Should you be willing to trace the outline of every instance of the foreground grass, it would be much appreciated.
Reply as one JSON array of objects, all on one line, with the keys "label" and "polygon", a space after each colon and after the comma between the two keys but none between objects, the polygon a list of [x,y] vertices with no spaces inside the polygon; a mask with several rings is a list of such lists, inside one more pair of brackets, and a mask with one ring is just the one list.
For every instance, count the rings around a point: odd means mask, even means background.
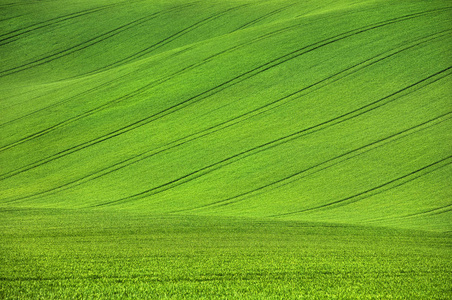
[{"label": "foreground grass", "polygon": [[0,271],[1,288],[0,295],[3,299],[147,299],[151,298],[198,299],[206,298],[223,299],[243,298],[248,299],[445,299],[452,296],[450,288],[451,251],[452,241],[450,234],[435,233],[319,223],[307,223],[292,221],[267,221],[255,219],[172,216],[133,215],[125,212],[113,212],[58,210],[6,210],[0,212],[1,222],[0,233],[2,237]]}]

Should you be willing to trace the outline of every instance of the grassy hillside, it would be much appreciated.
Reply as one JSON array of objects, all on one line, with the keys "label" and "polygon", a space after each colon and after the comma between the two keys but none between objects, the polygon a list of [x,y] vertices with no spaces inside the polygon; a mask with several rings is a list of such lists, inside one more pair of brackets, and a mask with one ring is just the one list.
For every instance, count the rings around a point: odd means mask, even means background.
[{"label": "grassy hillside", "polygon": [[[347,256],[330,263],[344,275],[375,267],[380,270],[362,282],[363,286],[352,298],[368,295],[385,298],[397,294],[378,294],[388,282],[395,283],[392,272],[378,287],[371,284],[383,270],[364,257],[372,251],[381,259],[392,246],[397,256],[408,257],[418,250],[415,260],[428,259],[405,284],[399,296],[443,298],[450,283],[450,239],[452,208],[451,169],[452,124],[451,85],[452,5],[447,1],[406,0],[272,1],[238,0],[216,1],[100,0],[40,1],[0,0],[0,213],[5,267],[0,273],[6,295],[21,288],[21,279],[27,282],[28,297],[40,297],[32,283],[41,276],[37,258],[31,263],[35,269],[26,271],[11,269],[12,265],[31,264],[21,256],[42,257],[44,249],[63,258],[49,269],[83,262],[78,272],[45,276],[48,282],[85,278],[116,278],[125,274],[106,275],[104,262],[130,251],[140,257],[141,250],[121,244],[101,254],[104,238],[111,242],[136,238],[127,231],[137,229],[137,246],[166,253],[172,247],[165,243],[154,246],[140,239],[158,226],[169,227],[168,240],[178,239],[183,224],[193,224],[194,231],[181,236],[181,263],[189,263],[183,256],[224,238],[230,244],[209,248],[204,257],[214,258],[223,246],[232,261],[240,252],[257,255],[243,240],[267,240],[269,260],[284,252],[288,259],[274,264],[287,271],[299,242],[294,236],[314,236],[303,224],[313,226],[320,239],[334,239],[315,251],[318,239],[307,239],[308,255],[328,255],[331,244],[348,253],[352,248],[359,252],[359,271],[346,269],[342,263],[355,260]],[[86,237],[93,246],[76,259],[71,255],[78,239],[65,240],[72,226],[79,238]],[[164,280],[178,282],[168,297],[182,297],[184,281],[175,273]],[[269,241],[282,232],[287,236],[285,251]],[[419,295],[412,292],[417,275],[428,279]],[[234,278],[249,288],[238,258]],[[406,250],[407,244],[396,240],[401,236],[412,244],[424,241],[428,246]],[[347,290],[334,291],[346,283],[340,280],[332,282],[332,295],[347,295]],[[220,233],[199,231],[197,225],[228,228]],[[86,261],[98,255],[103,259],[88,273]],[[276,296],[277,282],[257,297]],[[303,295],[296,287],[291,296],[326,297],[313,291]],[[290,277],[295,286],[307,278],[299,274]],[[79,295],[85,299],[93,290],[80,294],[74,289],[64,296]],[[203,274],[209,278],[207,286],[214,287],[214,271]],[[34,241],[24,228],[38,232],[41,239]],[[58,297],[49,286],[42,298]],[[316,284],[328,285],[328,275],[323,274]],[[49,250],[44,245],[54,237],[56,249]],[[398,262],[390,261],[386,268],[400,270]],[[197,231],[200,236],[200,244],[190,248]],[[261,264],[272,276],[281,271]],[[433,264],[435,277],[424,275]],[[332,223],[339,232],[324,231]],[[133,273],[138,261],[132,260],[129,271]],[[304,261],[296,261],[294,267],[305,268]],[[382,244],[374,250],[373,242],[382,239]],[[76,223],[77,216],[92,225]],[[149,269],[146,276],[130,277],[148,281]],[[370,232],[361,239],[355,232]],[[407,257],[409,266],[418,263]],[[217,295],[226,293],[224,284]],[[26,251],[21,245],[35,245]],[[264,283],[260,275],[252,279]],[[244,288],[238,295],[249,295]],[[314,258],[313,265],[322,264]]]}]

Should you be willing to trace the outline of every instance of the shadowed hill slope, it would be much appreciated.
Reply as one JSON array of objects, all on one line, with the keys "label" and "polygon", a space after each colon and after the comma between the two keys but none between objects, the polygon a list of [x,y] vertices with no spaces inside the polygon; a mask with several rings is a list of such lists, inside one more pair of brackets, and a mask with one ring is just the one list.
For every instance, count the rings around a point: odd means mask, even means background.
[{"label": "shadowed hill slope", "polygon": [[142,212],[223,216],[236,216],[390,226],[445,231],[451,230],[451,127],[452,123],[451,84],[452,6],[445,1],[230,1],[69,1],[63,7],[59,1],[1,1],[0,34],[0,207],[5,208],[50,208],[119,209]]}]

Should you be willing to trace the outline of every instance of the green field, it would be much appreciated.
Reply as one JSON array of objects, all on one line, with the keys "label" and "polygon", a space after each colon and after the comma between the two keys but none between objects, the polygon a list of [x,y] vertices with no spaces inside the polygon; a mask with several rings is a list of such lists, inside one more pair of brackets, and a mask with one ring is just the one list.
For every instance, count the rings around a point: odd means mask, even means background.
[{"label": "green field", "polygon": [[444,0],[345,0],[328,1],[244,0],[207,1],[157,0],[46,0],[40,1],[0,0],[0,299],[451,299],[452,291],[452,79],[452,2]]}]

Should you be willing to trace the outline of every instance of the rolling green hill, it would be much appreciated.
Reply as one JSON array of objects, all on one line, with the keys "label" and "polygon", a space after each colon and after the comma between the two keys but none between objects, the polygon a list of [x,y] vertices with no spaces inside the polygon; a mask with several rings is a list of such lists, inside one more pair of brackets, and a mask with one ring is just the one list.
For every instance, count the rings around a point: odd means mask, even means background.
[{"label": "rolling green hill", "polygon": [[[440,0],[393,0],[285,1],[228,0],[224,1],[94,0],[42,1],[0,0],[0,205],[3,263],[0,294],[6,297],[56,298],[65,297],[145,298],[149,291],[135,281],[160,283],[153,297],[217,297],[298,298],[447,298],[450,294],[450,277],[452,197],[452,118],[451,89],[452,2]],[[301,240],[310,245],[305,252],[313,254],[314,281],[293,271],[309,265],[294,258]],[[256,258],[264,250],[265,264],[247,274],[240,267],[252,265],[257,259],[236,256],[243,251]],[[192,257],[196,257],[200,273],[178,272],[171,262],[193,267]],[[133,291],[125,294],[116,280],[127,277],[134,285]],[[156,270],[155,257],[164,252],[166,272]],[[105,278],[104,290],[91,287],[81,293],[80,288]],[[405,270],[401,284],[391,272],[410,266],[415,274]],[[115,273],[115,256],[131,273]],[[369,262],[369,251],[374,251],[386,269],[379,269],[376,261]],[[149,269],[137,271],[138,262],[125,253],[148,262]],[[296,286],[303,282],[314,288],[305,290],[280,284],[288,280]],[[363,289],[341,289],[364,277]],[[72,282],[65,295],[56,285],[67,281]],[[369,264],[379,270],[369,277],[361,272],[369,269]],[[88,249],[79,245],[82,238],[90,240]],[[382,271],[388,278],[373,285]],[[156,246],[145,237],[149,234],[159,241]],[[326,265],[340,271],[340,281],[334,274]],[[180,252],[172,254],[172,243],[180,246]],[[65,267],[79,264],[79,270],[71,272]],[[269,284],[258,292],[248,287]],[[219,263],[219,252],[230,260]],[[198,278],[194,287],[187,278]],[[103,259],[91,266],[97,255]],[[393,247],[391,259],[385,254]],[[343,254],[356,251],[356,257]],[[345,276],[354,273],[359,279]]]}]

